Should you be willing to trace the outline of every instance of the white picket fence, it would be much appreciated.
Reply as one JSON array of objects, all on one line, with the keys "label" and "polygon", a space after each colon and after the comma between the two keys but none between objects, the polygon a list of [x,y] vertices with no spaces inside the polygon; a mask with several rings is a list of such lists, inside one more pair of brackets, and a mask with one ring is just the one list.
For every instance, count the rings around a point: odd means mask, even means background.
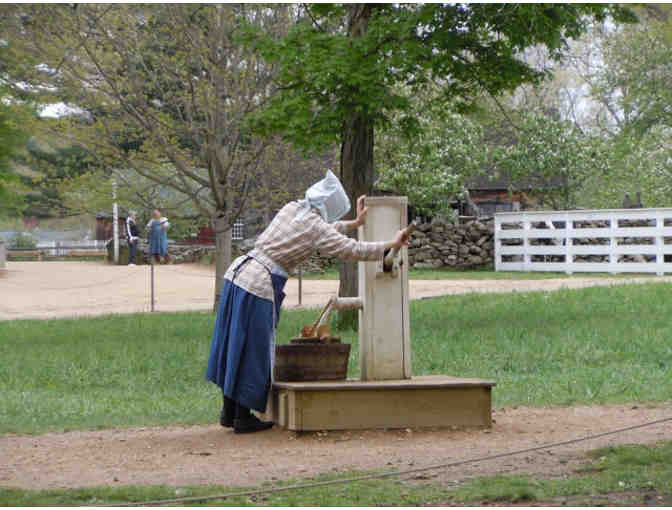
[{"label": "white picket fence", "polygon": [[572,273],[578,272],[637,273],[672,273],[672,208],[643,209],[517,212],[495,213],[495,270],[500,271],[524,271],[528,272],[547,271]]},{"label": "white picket fence", "polygon": [[89,253],[96,254],[106,249],[106,242],[104,241],[91,240],[75,241],[68,240],[66,241],[53,241],[39,242],[35,248],[42,250],[46,255],[53,256],[67,256],[72,250],[80,253]]}]

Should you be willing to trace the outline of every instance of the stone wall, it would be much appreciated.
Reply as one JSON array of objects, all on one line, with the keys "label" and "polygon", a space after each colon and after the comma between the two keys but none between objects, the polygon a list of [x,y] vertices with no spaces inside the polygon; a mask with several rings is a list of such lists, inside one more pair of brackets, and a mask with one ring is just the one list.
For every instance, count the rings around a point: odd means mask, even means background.
[{"label": "stone wall", "polygon": [[473,220],[463,224],[455,224],[447,222],[436,222],[419,225],[417,230],[412,234],[409,244],[409,263],[411,268],[438,268],[442,267],[463,268],[472,268],[491,265],[494,259],[494,222],[490,220]]},{"label": "stone wall", "polygon": [[[172,264],[189,263],[199,263],[203,257],[209,254],[214,254],[215,248],[213,245],[181,245],[172,243],[168,245],[168,254]],[[138,246],[135,263],[139,265],[148,263],[149,244],[144,240],[140,238]],[[129,253],[127,241],[123,238],[119,240],[119,265],[127,265],[129,261]],[[113,261],[113,242],[109,241],[106,246],[108,254],[108,261]]]},{"label": "stone wall", "polygon": [[[493,240],[494,224],[492,220],[476,220],[458,225],[447,222],[437,222],[420,224],[409,240],[409,263],[411,268],[438,268],[442,267],[471,268],[486,266],[493,263],[494,244]],[[183,245],[169,244],[168,251],[172,263],[187,263],[198,262],[206,255],[214,256],[214,245]],[[303,273],[320,273],[330,268],[338,268],[338,259],[334,257],[324,257],[314,253],[302,266]],[[255,239],[251,238],[240,242],[234,242],[232,246],[233,258],[248,252],[253,248]],[[128,264],[128,250],[126,242],[123,238],[120,242],[120,264]],[[141,240],[136,263],[142,264],[148,249],[147,243]],[[108,243],[108,255],[112,256],[112,243]]]},{"label": "stone wall", "polygon": [[[436,222],[419,225],[417,230],[413,233],[409,242],[409,263],[411,268],[438,268],[443,267],[466,268],[472,268],[490,265],[494,262],[494,221],[470,221],[464,224],[458,225],[446,222]],[[323,257],[318,254],[314,254],[301,266],[304,272],[319,273],[331,268],[338,268],[338,259],[334,257]],[[247,252],[253,245],[253,240],[247,240],[234,249],[234,255]]]},{"label": "stone wall", "polygon": [[[554,221],[555,232],[542,222],[531,222],[531,227],[537,229],[549,229],[549,238],[534,238],[529,241],[530,246],[556,246],[561,244],[559,237],[564,237],[565,221]],[[586,228],[595,229],[605,229],[605,236],[609,233],[609,220],[585,220],[581,221],[574,221],[573,228],[576,233]],[[646,245],[654,245],[654,237],[638,236],[615,238],[619,246]],[[592,238],[573,238],[573,246],[604,246],[610,244],[610,239],[606,237],[590,237]],[[655,220],[619,220],[617,228],[639,227],[655,227]],[[591,262],[604,263],[609,262],[609,255],[604,254],[596,255],[582,255],[573,255],[573,262]],[[634,255],[618,255],[617,262],[655,262],[655,255]],[[531,262],[565,262],[565,255],[531,255]],[[503,239],[501,244],[511,246],[519,246],[523,244],[523,239]],[[523,261],[523,255],[504,255],[503,262],[519,262]],[[519,229],[523,228],[522,222],[514,222],[502,226],[504,236],[507,229]],[[672,257],[666,256],[666,261]]]}]

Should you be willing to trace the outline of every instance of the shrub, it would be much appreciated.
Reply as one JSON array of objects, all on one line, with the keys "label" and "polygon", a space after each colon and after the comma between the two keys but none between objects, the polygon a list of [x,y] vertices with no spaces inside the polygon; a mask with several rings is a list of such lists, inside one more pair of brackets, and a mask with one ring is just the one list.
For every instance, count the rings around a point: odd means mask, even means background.
[{"label": "shrub", "polygon": [[13,249],[27,249],[25,250],[34,249],[37,247],[37,241],[33,238],[31,234],[19,232],[12,237],[9,242],[9,247]]}]

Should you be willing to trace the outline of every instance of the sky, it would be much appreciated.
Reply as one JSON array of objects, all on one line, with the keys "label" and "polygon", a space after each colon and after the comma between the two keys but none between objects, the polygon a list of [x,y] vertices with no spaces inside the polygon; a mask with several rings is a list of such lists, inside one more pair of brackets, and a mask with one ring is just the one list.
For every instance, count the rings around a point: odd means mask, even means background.
[{"label": "sky", "polygon": [[62,102],[59,103],[49,104],[43,107],[40,112],[40,116],[46,118],[59,118],[63,116],[67,115],[71,113],[81,113],[81,109],[71,107]]}]

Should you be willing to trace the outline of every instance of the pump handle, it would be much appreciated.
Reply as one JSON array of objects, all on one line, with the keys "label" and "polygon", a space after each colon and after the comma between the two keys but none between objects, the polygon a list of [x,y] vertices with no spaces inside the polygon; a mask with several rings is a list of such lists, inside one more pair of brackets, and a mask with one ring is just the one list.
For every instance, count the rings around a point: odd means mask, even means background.
[{"label": "pump handle", "polygon": [[[389,272],[392,268],[393,262],[399,251],[401,247],[392,248],[384,258],[383,263],[383,267],[384,271]],[[404,229],[404,239],[408,239],[412,233],[418,228],[416,222],[413,222]]]}]

